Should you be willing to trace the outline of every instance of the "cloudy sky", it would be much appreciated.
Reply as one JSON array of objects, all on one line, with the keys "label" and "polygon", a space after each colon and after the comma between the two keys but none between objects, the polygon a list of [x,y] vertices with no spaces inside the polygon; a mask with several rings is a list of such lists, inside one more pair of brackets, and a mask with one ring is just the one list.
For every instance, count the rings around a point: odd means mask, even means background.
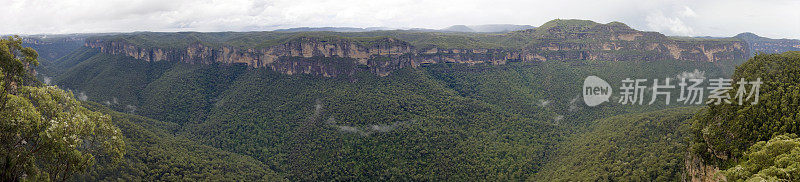
[{"label": "cloudy sky", "polygon": [[668,35],[695,36],[733,36],[742,32],[751,32],[773,38],[791,38],[800,39],[800,0],[718,0],[700,1],[678,0],[613,0],[609,1],[581,0],[516,1],[506,0],[467,0],[463,1],[441,0],[432,1],[412,0],[0,0],[0,34],[78,33],[95,32],[174,31],[257,31],[296,27],[324,27],[333,26],[346,27],[441,28],[458,24],[472,25],[483,24],[521,24],[538,26],[552,19],[587,19],[602,23],[620,21],[640,30],[658,31]]}]

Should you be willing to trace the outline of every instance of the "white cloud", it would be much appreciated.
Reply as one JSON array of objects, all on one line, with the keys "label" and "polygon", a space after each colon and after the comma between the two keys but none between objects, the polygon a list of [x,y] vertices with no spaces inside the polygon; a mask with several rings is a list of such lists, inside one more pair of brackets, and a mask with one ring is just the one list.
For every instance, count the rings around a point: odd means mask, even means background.
[{"label": "white cloud", "polygon": [[676,80],[689,79],[705,79],[705,71],[699,71],[698,69],[694,69],[694,71],[693,72],[689,72],[685,71],[680,74],[676,75]]},{"label": "white cloud", "polygon": [[651,13],[646,16],[647,27],[653,30],[668,34],[686,36],[694,36],[695,34],[693,28],[685,24],[681,18],[676,16],[665,16],[665,14],[660,11],[656,11]]},{"label": "white cloud", "polygon": [[687,17],[695,17],[698,15],[693,11],[695,10],[693,10],[687,6],[684,6],[684,8],[680,13],[679,12],[680,16]]},{"label": "white cloud", "polygon": [[377,26],[401,28],[415,27],[430,28],[441,28],[456,24],[481,24],[502,23],[539,25],[555,18],[567,18],[588,19],[603,23],[614,21],[626,23],[637,29],[659,31],[669,35],[695,35],[730,36],[747,31],[767,36],[800,38],[800,1],[782,0],[761,1],[757,0],[712,0],[708,1],[668,0],[643,1],[637,0],[610,0],[606,1],[584,0],[551,1],[473,0],[458,1],[454,0],[387,0],[383,1],[365,0],[166,0],[0,0],[4,8],[0,13],[0,19],[6,26],[0,26],[0,34],[15,33],[31,34],[36,33],[115,32],[148,31],[250,31],[307,26],[313,27],[332,26],[371,27]]},{"label": "white cloud", "polygon": [[78,99],[81,101],[86,101],[88,100],[88,96],[83,92],[80,92],[78,96]]}]

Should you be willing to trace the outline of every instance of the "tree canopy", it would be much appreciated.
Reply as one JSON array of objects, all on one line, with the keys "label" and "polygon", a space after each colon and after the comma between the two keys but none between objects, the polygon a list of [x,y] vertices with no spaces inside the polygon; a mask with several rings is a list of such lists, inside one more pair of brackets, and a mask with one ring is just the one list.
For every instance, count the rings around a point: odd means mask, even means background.
[{"label": "tree canopy", "polygon": [[76,100],[71,92],[65,91],[53,86],[45,86],[37,87],[24,85],[21,79],[33,72],[31,67],[38,64],[36,51],[31,48],[21,46],[21,40],[18,36],[0,40],[0,72],[3,77],[0,105],[0,175],[1,181],[18,181],[23,180],[46,181],[65,181],[75,174],[85,171],[99,159],[110,160],[120,159],[124,152],[124,142],[120,130],[111,123],[111,117],[98,112],[91,111],[81,106],[80,102]]},{"label": "tree canopy", "polygon": [[724,172],[730,181],[800,181],[800,138],[795,134],[787,134],[777,136],[767,141],[762,141],[757,143],[750,147],[743,157],[743,160],[735,166],[725,171]]}]

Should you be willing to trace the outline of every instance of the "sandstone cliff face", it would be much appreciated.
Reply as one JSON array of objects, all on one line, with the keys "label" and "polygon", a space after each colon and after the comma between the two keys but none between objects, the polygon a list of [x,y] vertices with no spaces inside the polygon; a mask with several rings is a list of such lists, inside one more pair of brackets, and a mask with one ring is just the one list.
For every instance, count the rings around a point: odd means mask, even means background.
[{"label": "sandstone cliff face", "polygon": [[193,42],[182,48],[164,48],[153,46],[141,46],[121,40],[92,39],[86,41],[85,46],[98,49],[104,53],[125,55],[146,61],[177,61],[193,64],[209,64],[213,63],[236,64],[245,64],[257,68],[267,68],[286,74],[312,74],[330,77],[351,74],[358,70],[367,70],[380,75],[386,75],[394,70],[406,67],[416,67],[423,64],[435,63],[492,64],[504,64],[508,61],[529,62],[555,60],[599,60],[622,61],[646,61],[670,59],[713,62],[722,60],[745,59],[748,53],[747,46],[740,41],[673,40],[659,33],[636,31],[622,24],[611,23],[592,26],[550,26],[542,29],[519,31],[533,36],[533,40],[524,47],[513,49],[484,49],[480,48],[468,49],[447,49],[434,46],[430,48],[417,48],[405,41],[389,37],[380,38],[366,42],[343,38],[324,38],[309,36],[296,37],[278,44],[260,48],[250,48],[221,45],[211,46],[201,42]]},{"label": "sandstone cliff face", "polygon": [[685,161],[685,166],[684,181],[699,182],[712,182],[727,181],[724,175],[720,171],[718,167],[704,164],[701,157],[691,154],[687,154]]},{"label": "sandstone cliff face", "polygon": [[[199,42],[193,43],[183,49],[149,48],[144,48],[122,41],[91,40],[86,42],[85,46],[98,49],[104,53],[125,55],[146,61],[177,61],[192,64],[209,64],[213,63],[236,64],[245,64],[258,68],[269,68],[287,74],[294,74],[299,73],[332,76],[343,74],[350,74],[353,70],[340,70],[341,67],[350,68],[356,68],[352,65],[365,65],[379,74],[387,74],[385,70],[390,70],[414,65],[400,58],[401,55],[412,53],[412,47],[405,42],[390,38],[379,41],[384,44],[366,45],[352,41],[346,40],[328,41],[305,37],[262,49],[248,48],[240,48],[229,46],[212,47]],[[369,61],[382,56],[397,58],[397,61]]]},{"label": "sandstone cliff face", "polygon": [[540,40],[536,43],[530,45],[523,51],[523,59],[527,61],[531,58],[538,60],[601,60],[624,61],[643,61],[668,59],[713,62],[724,60],[746,59],[748,50],[743,41],[717,40],[674,40],[659,33],[653,32],[643,32],[632,29],[621,23],[610,23],[608,24],[595,24],[591,26],[563,26],[557,25],[544,27],[532,33]]},{"label": "sandstone cliff face", "polygon": [[750,50],[751,51],[749,55],[752,55],[759,52],[764,53],[781,53],[789,51],[800,51],[800,40],[794,39],[773,39],[762,37],[752,33],[746,32],[747,33],[742,33],[735,36],[737,38],[744,40],[747,44]]},{"label": "sandstone cliff face", "polygon": [[198,42],[191,44],[184,49],[145,48],[123,41],[90,40],[86,42],[85,46],[99,49],[100,52],[128,56],[146,61],[177,61],[192,64],[210,64],[215,62],[227,64],[245,64],[258,68],[268,68],[286,74],[311,74],[329,77],[345,74],[350,74],[359,69],[365,69],[380,75],[386,75],[394,70],[406,67],[416,67],[422,64],[431,63],[465,63],[470,64],[485,63],[504,64],[507,59],[515,59],[520,55],[501,50],[485,49],[452,49],[444,50],[434,49],[419,53],[407,42],[391,38],[380,39],[377,44],[368,45],[343,39],[337,40],[321,40],[309,37],[304,37],[281,44],[260,49],[250,48],[240,48],[229,46],[211,47]]}]

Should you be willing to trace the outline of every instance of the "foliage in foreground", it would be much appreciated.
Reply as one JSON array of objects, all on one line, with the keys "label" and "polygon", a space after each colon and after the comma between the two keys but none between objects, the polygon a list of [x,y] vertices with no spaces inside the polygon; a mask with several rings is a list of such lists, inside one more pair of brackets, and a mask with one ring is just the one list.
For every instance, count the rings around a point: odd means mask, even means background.
[{"label": "foliage in foreground", "polygon": [[109,116],[98,112],[91,111],[81,106],[72,93],[60,89],[54,86],[45,86],[41,87],[25,86],[35,82],[32,78],[32,67],[38,65],[37,52],[31,48],[22,46],[22,40],[16,36],[0,40],[0,90],[0,157],[0,180],[5,181],[18,181],[22,180],[41,181],[64,181],[76,174],[84,172],[97,161],[112,161],[116,163],[124,154],[124,142],[120,130],[113,125]]},{"label": "foliage in foreground", "polygon": [[110,122],[111,118],[107,115],[92,111],[80,106],[79,102],[72,98],[72,94],[53,86],[43,87],[26,87],[19,88],[19,93],[10,96],[5,108],[0,113],[2,134],[0,138],[3,147],[2,162],[4,178],[13,181],[20,179],[53,180],[60,181],[67,179],[76,173],[84,172],[88,168],[93,165],[96,159],[119,159],[124,153],[124,143],[119,130]]},{"label": "foliage in foreground", "polygon": [[743,157],[743,160],[734,167],[723,172],[729,181],[800,181],[800,138],[795,134],[778,135],[768,141],[761,141],[750,147]]}]

